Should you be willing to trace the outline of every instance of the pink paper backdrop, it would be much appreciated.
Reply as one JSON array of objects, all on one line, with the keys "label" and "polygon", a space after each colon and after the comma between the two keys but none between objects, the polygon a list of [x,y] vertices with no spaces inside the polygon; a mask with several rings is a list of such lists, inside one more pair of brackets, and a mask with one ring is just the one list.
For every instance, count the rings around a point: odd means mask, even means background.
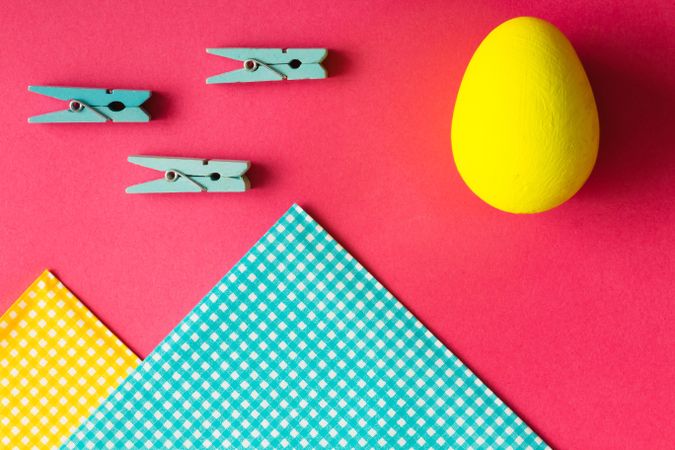
[{"label": "pink paper backdrop", "polygon": [[[44,268],[50,268],[140,355],[145,356],[294,201],[306,208],[552,445],[562,448],[668,448],[675,441],[674,352],[675,114],[674,15],[672,2],[546,1],[397,2],[273,1],[250,2],[50,1],[3,2],[0,8],[0,84],[4,104],[0,111],[0,309],[4,310]],[[587,70],[598,104],[602,128],[599,162],[589,182],[575,198],[556,210],[536,216],[511,216],[486,206],[465,187],[454,168],[449,139],[452,108],[463,71],[480,40],[498,23],[518,15],[535,15],[552,21],[570,38]],[[252,160],[252,191],[243,195],[129,196],[124,186],[151,179],[156,174],[125,162],[129,154],[157,154]],[[150,124],[28,125],[28,116],[60,108],[62,103],[25,91],[28,84],[150,89],[154,92],[148,106],[155,119]],[[206,46],[328,47],[328,80],[242,85],[205,85],[205,78],[234,67],[224,59],[205,54]]]}]

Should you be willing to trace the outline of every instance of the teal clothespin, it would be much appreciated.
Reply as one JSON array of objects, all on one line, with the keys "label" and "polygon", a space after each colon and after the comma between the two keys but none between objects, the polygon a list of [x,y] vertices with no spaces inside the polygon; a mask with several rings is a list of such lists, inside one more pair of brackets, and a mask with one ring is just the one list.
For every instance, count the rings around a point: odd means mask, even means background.
[{"label": "teal clothespin", "polygon": [[249,181],[244,175],[251,165],[248,161],[213,160],[172,157],[144,156],[129,156],[128,161],[137,165],[164,172],[164,178],[131,186],[126,189],[126,193],[133,194],[166,193],[206,192],[243,192],[250,188]]},{"label": "teal clothespin", "polygon": [[149,122],[150,116],[140,107],[151,95],[151,91],[143,90],[134,90],[61,87],[41,86],[28,86],[29,91],[58,99],[68,101],[68,109],[31,117],[27,119],[29,123],[97,123],[110,121],[115,122]]},{"label": "teal clothespin", "polygon": [[320,63],[324,60],[327,54],[327,49],[262,49],[240,48],[208,48],[207,53],[236,60],[243,61],[243,68],[210,77],[206,79],[206,84],[288,80],[311,79],[320,79],[328,77],[326,71]]}]

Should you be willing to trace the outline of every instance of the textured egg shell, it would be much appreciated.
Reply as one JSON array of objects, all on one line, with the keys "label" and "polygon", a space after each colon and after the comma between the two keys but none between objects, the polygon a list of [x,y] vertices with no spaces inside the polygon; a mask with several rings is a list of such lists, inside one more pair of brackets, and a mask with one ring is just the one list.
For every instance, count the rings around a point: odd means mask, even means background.
[{"label": "textured egg shell", "polygon": [[578,191],[590,175],[596,159],[599,139],[599,126],[596,106],[591,87],[582,65],[572,45],[556,27],[546,21],[530,17],[518,17],[499,25],[482,42],[471,59],[461,83],[454,110],[451,135],[454,159],[462,179],[477,196],[496,208],[513,213],[536,213],[556,207],[570,198]]}]

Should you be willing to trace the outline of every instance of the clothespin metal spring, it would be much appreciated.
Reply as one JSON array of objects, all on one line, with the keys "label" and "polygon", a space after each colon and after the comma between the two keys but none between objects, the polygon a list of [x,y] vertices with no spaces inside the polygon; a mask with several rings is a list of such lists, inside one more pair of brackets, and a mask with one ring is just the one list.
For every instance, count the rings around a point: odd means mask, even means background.
[{"label": "clothespin metal spring", "polygon": [[[284,74],[270,65],[266,64],[261,61],[254,59],[248,59],[244,61],[243,66],[246,71],[253,72],[257,70],[260,65],[272,71],[279,75],[282,80],[287,80],[288,76]],[[301,61],[297,59],[294,59],[289,62],[289,66],[294,69],[296,69],[301,66]]]},{"label": "clothespin metal spring", "polygon": [[[208,190],[205,187],[192,178],[181,172],[175,169],[170,169],[165,172],[164,178],[169,182],[173,182],[177,181],[179,177],[183,177],[187,181],[188,181],[200,189],[200,191],[205,192]],[[208,177],[213,180],[218,180],[221,176],[215,172]]]},{"label": "clothespin metal spring", "polygon": [[[82,112],[86,108],[87,108],[99,116],[107,122],[112,120],[111,118],[105,115],[96,109],[83,102],[83,101],[72,99],[69,102],[69,110],[73,112]],[[122,103],[122,110],[124,106]],[[116,102],[119,103],[121,102]]]}]

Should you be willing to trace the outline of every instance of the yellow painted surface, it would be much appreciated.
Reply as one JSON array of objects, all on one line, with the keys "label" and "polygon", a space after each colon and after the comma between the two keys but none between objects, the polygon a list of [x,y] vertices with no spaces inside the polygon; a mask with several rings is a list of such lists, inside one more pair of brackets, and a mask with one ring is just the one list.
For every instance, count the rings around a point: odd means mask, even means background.
[{"label": "yellow painted surface", "polygon": [[481,43],[468,65],[459,90],[453,115],[452,132],[453,155],[461,177],[473,192],[490,205],[511,213],[536,213],[556,207],[574,195],[588,178],[596,161],[599,138],[599,126],[596,106],[591,87],[579,58],[567,38],[552,24],[536,18],[520,17],[508,21],[495,28]]},{"label": "yellow painted surface", "polygon": [[141,361],[115,336],[75,297],[50,272],[45,271],[0,318],[0,449],[43,449],[58,448],[62,442]]}]

